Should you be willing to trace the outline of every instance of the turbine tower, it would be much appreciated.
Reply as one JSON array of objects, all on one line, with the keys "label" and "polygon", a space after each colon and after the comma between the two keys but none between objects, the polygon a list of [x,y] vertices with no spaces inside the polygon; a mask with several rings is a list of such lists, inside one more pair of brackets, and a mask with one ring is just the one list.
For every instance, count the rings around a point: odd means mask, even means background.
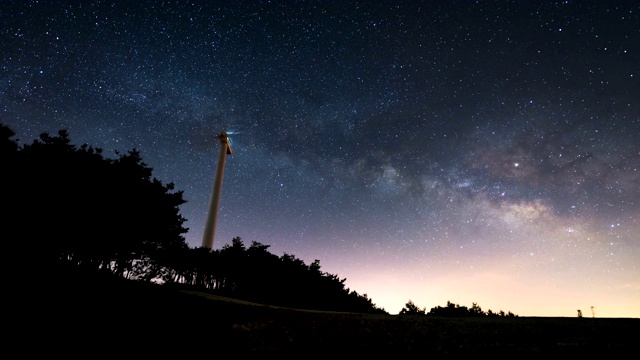
[{"label": "turbine tower", "polygon": [[217,136],[221,144],[215,179],[213,185],[203,237],[202,246],[213,250],[214,237],[216,228],[218,209],[219,210],[220,197],[226,159],[226,155],[231,154],[232,151],[227,134],[228,133],[222,132]]}]

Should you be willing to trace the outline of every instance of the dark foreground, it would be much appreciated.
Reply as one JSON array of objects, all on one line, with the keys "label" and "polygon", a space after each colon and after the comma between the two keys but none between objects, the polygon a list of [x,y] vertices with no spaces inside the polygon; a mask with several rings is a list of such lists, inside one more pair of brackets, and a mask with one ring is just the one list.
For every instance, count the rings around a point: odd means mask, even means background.
[{"label": "dark foreground", "polygon": [[123,281],[57,285],[41,291],[28,292],[10,311],[10,346],[15,346],[20,357],[64,355],[69,358],[144,357],[197,356],[233,358],[237,355],[252,355],[269,354],[312,358],[351,355],[378,357],[383,355],[451,358],[470,355],[500,357],[519,355],[553,355],[612,356],[637,354],[640,335],[640,319],[572,318],[467,318],[463,319],[315,312],[253,305],[224,298],[191,293],[161,286]]}]

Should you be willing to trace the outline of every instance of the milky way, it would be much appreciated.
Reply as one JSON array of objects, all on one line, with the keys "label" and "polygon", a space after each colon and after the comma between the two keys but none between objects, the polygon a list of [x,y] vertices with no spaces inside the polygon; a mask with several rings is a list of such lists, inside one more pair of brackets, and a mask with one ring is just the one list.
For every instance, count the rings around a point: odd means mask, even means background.
[{"label": "milky way", "polygon": [[308,1],[180,1],[3,1],[0,5],[0,121],[12,128],[23,145],[42,133],[68,129],[72,142],[103,148],[106,156],[136,148],[161,182],[173,182],[188,202],[180,208],[186,221],[188,245],[200,247],[219,149],[217,133],[230,130],[233,152],[227,159],[214,249],[229,243],[235,237],[267,244],[274,255],[293,254],[309,264],[317,258],[323,271],[346,278],[346,285],[392,313],[398,313],[408,300],[428,309],[450,302],[526,316],[576,316],[577,310],[600,317],[640,317],[640,5],[635,1],[482,2],[460,1]]}]

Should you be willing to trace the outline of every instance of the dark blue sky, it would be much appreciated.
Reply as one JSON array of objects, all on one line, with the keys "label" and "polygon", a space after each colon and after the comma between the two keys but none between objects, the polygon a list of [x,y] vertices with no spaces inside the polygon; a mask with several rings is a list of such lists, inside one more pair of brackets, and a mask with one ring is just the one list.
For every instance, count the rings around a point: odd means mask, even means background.
[{"label": "dark blue sky", "polygon": [[[512,311],[518,315],[574,316],[575,309],[593,307],[610,316],[640,316],[640,67],[640,4],[636,1],[226,1],[3,1],[0,5],[0,121],[12,127],[23,144],[32,142],[41,133],[68,129],[73,143],[101,147],[107,155],[136,148],[161,182],[173,182],[188,202],[181,209],[188,222],[187,242],[193,247],[200,246],[219,148],[216,137],[220,131],[232,131],[233,154],[227,158],[215,247],[219,248],[235,237],[267,244],[274,254],[291,253],[309,262],[319,258],[323,270],[347,279],[347,285],[394,314],[410,299],[427,309],[450,301],[470,307],[472,300],[487,309]],[[549,295],[560,300],[547,305]]]}]

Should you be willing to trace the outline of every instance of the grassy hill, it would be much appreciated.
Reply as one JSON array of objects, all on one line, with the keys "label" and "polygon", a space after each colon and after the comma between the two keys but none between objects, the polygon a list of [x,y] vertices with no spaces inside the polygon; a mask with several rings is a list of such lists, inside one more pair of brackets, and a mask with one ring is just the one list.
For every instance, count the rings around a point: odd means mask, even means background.
[{"label": "grassy hill", "polygon": [[103,280],[92,279],[50,284],[39,289],[22,292],[15,306],[9,308],[11,335],[10,344],[18,347],[20,356],[38,355],[75,357],[204,355],[251,355],[266,354],[317,357],[347,355],[378,356],[382,354],[427,356],[439,358],[486,355],[490,356],[543,355],[613,356],[636,353],[640,330],[640,319],[507,317],[503,318],[443,318],[308,311],[261,305],[203,293],[117,279]]}]

